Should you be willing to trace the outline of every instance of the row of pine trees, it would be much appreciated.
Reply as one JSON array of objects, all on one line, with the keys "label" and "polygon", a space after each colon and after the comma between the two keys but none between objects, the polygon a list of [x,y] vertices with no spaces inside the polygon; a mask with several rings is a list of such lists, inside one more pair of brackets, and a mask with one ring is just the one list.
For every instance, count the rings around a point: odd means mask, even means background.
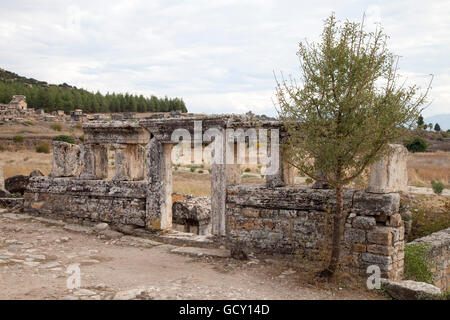
[{"label": "row of pine trees", "polygon": [[109,93],[103,96],[100,92],[94,93],[66,85],[58,85],[42,86],[36,85],[30,86],[24,83],[12,81],[0,81],[0,103],[9,103],[13,95],[25,95],[27,103],[29,108],[43,109],[47,112],[58,110],[63,110],[66,112],[76,109],[81,109],[87,113],[129,112],[168,112],[173,111],[188,112],[183,100],[179,98],[159,98],[153,95],[149,98],[142,95],[122,94]]}]

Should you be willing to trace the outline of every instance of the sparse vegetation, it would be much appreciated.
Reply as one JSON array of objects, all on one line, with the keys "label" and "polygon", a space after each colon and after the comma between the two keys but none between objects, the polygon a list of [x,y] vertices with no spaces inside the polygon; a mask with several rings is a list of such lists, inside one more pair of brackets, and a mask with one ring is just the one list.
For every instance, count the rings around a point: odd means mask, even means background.
[{"label": "sparse vegetation", "polygon": [[58,123],[54,123],[56,124],[53,124],[50,126],[51,128],[52,129],[59,132],[62,131],[62,125]]},{"label": "sparse vegetation", "polygon": [[430,270],[431,270],[431,264],[427,256],[429,248],[429,244],[423,243],[425,244],[407,244],[405,247],[405,255],[404,266],[405,277],[410,280],[411,280],[433,284],[433,275]]},{"label": "sparse vegetation", "polygon": [[436,181],[432,180],[431,183],[432,188],[434,193],[439,195],[442,194],[443,190],[444,190],[444,186],[442,182],[438,181]]},{"label": "sparse vegetation", "polygon": [[450,227],[450,202],[447,196],[429,195],[420,195],[416,194],[413,199],[408,200],[404,200],[410,209],[412,217],[412,226],[410,234],[408,236],[408,241],[427,236],[433,233]]},{"label": "sparse vegetation", "polygon": [[13,137],[13,141],[16,143],[22,143],[24,141],[24,137],[20,135],[17,135]]},{"label": "sparse vegetation", "polygon": [[74,138],[66,135],[60,135],[56,137],[52,140],[56,141],[60,141],[65,142],[72,144],[75,144],[75,142]]},{"label": "sparse vegetation", "polygon": [[41,153],[50,153],[50,147],[48,143],[46,142],[43,142],[39,143],[36,147],[36,152]]}]

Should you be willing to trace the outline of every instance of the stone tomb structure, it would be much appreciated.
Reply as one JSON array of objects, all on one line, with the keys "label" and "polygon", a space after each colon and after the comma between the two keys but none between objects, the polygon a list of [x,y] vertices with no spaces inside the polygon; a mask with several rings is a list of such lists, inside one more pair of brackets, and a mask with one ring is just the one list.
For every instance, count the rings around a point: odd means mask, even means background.
[{"label": "stone tomb structure", "polygon": [[[183,135],[191,135],[194,146],[208,140],[223,144],[220,157],[236,157],[237,151],[227,155],[230,150],[235,150],[235,141],[215,140],[219,134],[225,134],[227,129],[247,129],[251,128],[278,129],[276,139],[283,140],[283,134],[279,122],[231,115],[182,118],[146,119],[136,122],[126,122],[120,121],[83,123],[85,141],[83,145],[71,145],[61,142],[54,142],[54,159],[52,173],[48,176],[32,178],[24,197],[24,211],[31,214],[55,216],[82,222],[86,220],[92,222],[100,221],[118,225],[129,225],[142,228],[155,233],[164,232],[172,227],[172,174],[171,151],[176,142],[171,139],[175,129],[182,129]],[[229,246],[239,245],[249,249],[266,253],[301,254],[307,257],[314,257],[323,249],[327,239],[327,228],[335,202],[335,193],[331,190],[293,186],[293,170],[284,162],[281,153],[278,169],[267,176],[265,185],[241,185],[239,163],[219,163],[211,165],[211,209],[210,226],[202,226],[202,230],[211,230],[211,239]],[[349,268],[354,273],[365,274],[368,265],[378,265],[384,277],[396,280],[402,278],[404,253],[404,227],[399,212],[399,191],[404,190],[406,183],[404,174],[398,173],[394,179],[372,177],[367,191],[346,190],[344,197],[346,216],[343,244]],[[397,167],[403,167],[404,156],[391,156],[391,160],[376,164],[378,173],[398,172]],[[108,149],[113,147],[115,155],[115,174],[108,180]]]}]

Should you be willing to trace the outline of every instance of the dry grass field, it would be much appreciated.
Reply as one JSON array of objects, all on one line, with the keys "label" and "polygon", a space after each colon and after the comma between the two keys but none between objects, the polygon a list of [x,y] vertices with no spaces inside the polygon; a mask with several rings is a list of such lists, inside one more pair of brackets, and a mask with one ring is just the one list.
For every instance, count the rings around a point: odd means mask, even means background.
[{"label": "dry grass field", "polygon": [[38,153],[34,151],[30,150],[21,150],[16,152],[8,151],[0,151],[0,165],[3,169],[4,178],[19,174],[27,175],[35,169],[41,170],[45,174],[50,173],[52,164],[52,154]]},{"label": "dry grass field", "polygon": [[[41,136],[52,137],[64,134],[65,135],[73,135],[78,137],[84,134],[83,133],[80,123],[49,122],[41,121],[35,121],[31,120],[23,123],[5,123],[0,126],[0,137],[12,137],[18,135],[26,137]],[[60,131],[57,130],[59,125],[62,127]]]},{"label": "dry grass field", "polygon": [[[432,180],[440,181],[444,184],[446,188],[450,188],[450,152],[445,152],[439,151],[434,153],[418,153],[410,154],[408,160],[408,169],[409,185],[420,187],[430,187]],[[17,152],[4,150],[0,152],[0,167],[3,167],[5,178],[18,174],[23,174],[28,175],[33,169],[40,169],[45,175],[50,172],[52,164],[52,154],[38,153],[33,150],[29,149],[18,148]],[[210,194],[210,182],[211,176],[208,172],[209,166],[197,167],[191,173],[189,165],[183,169],[182,167],[174,168],[173,173],[173,186],[174,192],[199,196]],[[253,176],[259,174],[259,168],[255,165],[242,165],[242,172],[243,174],[242,183],[262,183],[263,179]],[[114,162],[113,155],[111,152],[110,157],[110,163],[109,174],[111,178],[114,170]],[[251,172],[245,172],[246,169]]]},{"label": "dry grass field", "polygon": [[409,185],[421,187],[430,187],[432,180],[440,181],[444,184],[446,188],[450,187],[450,152],[437,151],[433,153],[410,153],[408,159],[408,173]]}]

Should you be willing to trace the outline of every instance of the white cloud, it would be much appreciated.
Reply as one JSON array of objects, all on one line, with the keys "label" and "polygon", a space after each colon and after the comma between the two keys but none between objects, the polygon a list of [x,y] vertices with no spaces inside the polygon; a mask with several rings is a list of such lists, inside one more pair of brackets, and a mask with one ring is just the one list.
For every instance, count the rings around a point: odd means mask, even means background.
[{"label": "white cloud", "polygon": [[69,4],[59,1],[44,1],[38,5],[28,1],[0,1],[0,67],[28,76],[54,83],[65,82],[94,91],[126,91],[134,93],[165,95],[183,97],[189,109],[196,112],[218,113],[251,111],[275,115],[275,111],[271,101],[275,86],[272,71],[296,74],[298,66],[296,54],[299,41],[304,39],[315,40],[319,39],[323,21],[333,10],[339,19],[361,20],[364,11],[369,26],[379,21],[391,37],[389,43],[394,52],[402,56],[400,70],[415,80],[422,81],[430,73],[436,75],[431,96],[433,104],[426,112],[427,116],[450,111],[448,105],[449,93],[450,15],[450,3],[443,1],[352,1],[283,1],[234,0],[230,1],[146,1],[142,0],[124,1],[73,1]]}]

